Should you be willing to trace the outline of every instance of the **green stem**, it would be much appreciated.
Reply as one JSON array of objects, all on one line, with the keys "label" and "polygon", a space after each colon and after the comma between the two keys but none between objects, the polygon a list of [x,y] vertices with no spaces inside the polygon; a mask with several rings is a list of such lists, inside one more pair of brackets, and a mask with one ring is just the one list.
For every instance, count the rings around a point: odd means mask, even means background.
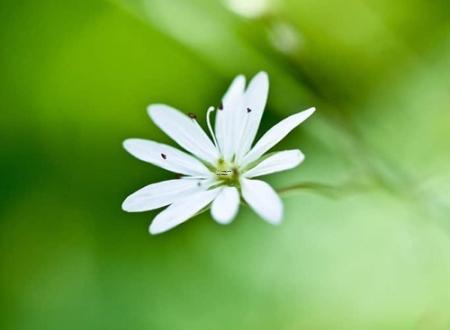
[{"label": "green stem", "polygon": [[364,191],[367,191],[369,187],[363,184],[349,183],[338,185],[331,185],[322,183],[312,182],[304,182],[278,189],[280,195],[284,196],[300,192],[309,191],[318,193],[330,198],[338,198],[348,194]]}]

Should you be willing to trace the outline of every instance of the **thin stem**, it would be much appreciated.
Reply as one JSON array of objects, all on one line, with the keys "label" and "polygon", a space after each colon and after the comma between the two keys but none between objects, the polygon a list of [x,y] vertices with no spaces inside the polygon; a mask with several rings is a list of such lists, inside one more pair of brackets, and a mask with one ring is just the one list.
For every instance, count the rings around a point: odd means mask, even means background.
[{"label": "thin stem", "polygon": [[367,191],[369,188],[368,186],[363,184],[349,183],[338,185],[331,185],[322,183],[314,182],[304,182],[278,189],[279,195],[285,196],[304,191],[309,191],[318,193],[326,196],[330,198],[337,198],[342,197],[349,194],[363,191]]}]

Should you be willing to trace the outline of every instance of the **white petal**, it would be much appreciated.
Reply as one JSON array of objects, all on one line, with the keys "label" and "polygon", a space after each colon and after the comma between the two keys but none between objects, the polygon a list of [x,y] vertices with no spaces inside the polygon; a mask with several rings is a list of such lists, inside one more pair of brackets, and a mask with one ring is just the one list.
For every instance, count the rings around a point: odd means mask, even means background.
[{"label": "white petal", "polygon": [[216,197],[220,190],[220,188],[216,188],[216,189],[197,192],[191,195],[187,195],[181,200],[172,204],[155,217],[149,228],[150,234],[158,234],[166,231],[186,221],[210,203]]},{"label": "white petal", "polygon": [[245,101],[239,117],[239,121],[235,123],[237,128],[241,124],[241,133],[236,145],[236,158],[238,161],[250,150],[258,130],[266,103],[268,95],[269,85],[268,75],[264,72],[260,72],[251,80],[245,92]]},{"label": "white petal", "polygon": [[269,150],[280,141],[291,131],[315,112],[315,108],[310,108],[306,110],[296,114],[290,116],[286,118],[277,124],[267,131],[249,152],[244,158],[241,163],[241,167],[247,165],[256,160]]},{"label": "white petal", "polygon": [[234,187],[223,187],[218,195],[215,199],[212,204],[211,211],[212,216],[218,223],[223,224],[228,224],[233,220],[236,215],[239,208],[239,204],[240,202],[238,190]]},{"label": "white petal", "polygon": [[206,133],[199,125],[196,120],[191,118],[179,111],[166,105],[158,104],[148,106],[148,113],[157,126],[182,147],[199,158],[211,164],[215,164],[219,156],[218,151]]},{"label": "white petal", "polygon": [[265,175],[272,173],[283,171],[293,168],[299,165],[304,159],[304,154],[299,150],[288,150],[286,151],[276,152],[271,155],[252,168],[243,174],[245,177],[250,178]]},{"label": "white petal", "polygon": [[135,157],[141,160],[160,167],[175,173],[204,177],[210,177],[210,172],[204,164],[192,156],[173,147],[163,144],[148,140],[134,138],[132,139],[128,139],[124,141],[123,145],[126,150]]},{"label": "white petal", "polygon": [[224,108],[226,106],[230,106],[236,103],[237,100],[244,94],[245,86],[245,78],[243,75],[239,75],[235,77],[224,96],[222,100]]},{"label": "white petal", "polygon": [[278,224],[281,222],[283,213],[283,206],[281,200],[278,195],[270,185],[263,181],[257,180],[253,180],[242,178],[241,183],[242,194],[244,199],[255,212],[268,222],[272,224]]},{"label": "white petal", "polygon": [[218,143],[225,160],[230,160],[234,151],[234,144],[236,132],[235,121],[235,116],[240,113],[239,109],[242,108],[242,104],[244,95],[245,83],[245,76],[239,75],[234,79],[222,100],[222,108],[217,109],[215,121],[215,132]]},{"label": "white petal", "polygon": [[199,187],[200,180],[190,179],[175,179],[160,182],[148,185],[140,189],[127,197],[122,205],[122,210],[130,212],[139,212],[153,210],[171,204],[190,193],[204,189]]}]

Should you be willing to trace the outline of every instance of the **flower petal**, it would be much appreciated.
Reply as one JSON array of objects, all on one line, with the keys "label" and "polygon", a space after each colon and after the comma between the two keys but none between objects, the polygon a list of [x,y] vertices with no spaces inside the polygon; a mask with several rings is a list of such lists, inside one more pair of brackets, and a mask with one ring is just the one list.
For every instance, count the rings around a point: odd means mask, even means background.
[{"label": "flower petal", "polygon": [[258,130],[266,103],[268,95],[269,83],[267,73],[263,72],[259,72],[250,82],[245,92],[244,106],[240,109],[241,113],[239,117],[239,121],[235,123],[236,127],[241,126],[240,132],[240,138],[236,142],[235,150],[237,162],[250,150]]},{"label": "flower petal", "polygon": [[214,200],[212,204],[211,211],[212,216],[218,223],[223,224],[228,224],[233,220],[237,213],[239,206],[240,200],[238,190],[234,187],[223,187],[220,192]]},{"label": "flower petal", "polygon": [[149,228],[150,234],[158,234],[166,231],[186,221],[206,206],[216,197],[220,190],[220,187],[212,190],[206,190],[189,195],[181,200],[174,203],[158,214],[154,219]]},{"label": "flower petal", "polygon": [[286,136],[291,131],[315,112],[315,108],[310,108],[306,110],[290,116],[286,118],[277,124],[267,131],[243,159],[240,166],[245,166],[256,160],[269,150]]},{"label": "flower petal", "polygon": [[140,189],[127,197],[122,205],[122,210],[129,212],[139,212],[153,210],[173,203],[190,193],[204,189],[199,187],[200,180],[190,179],[174,179],[151,184]]},{"label": "flower petal", "polygon": [[287,170],[295,167],[299,165],[304,159],[304,155],[301,151],[297,149],[298,150],[290,150],[278,152],[274,153],[246,172],[244,174],[245,177],[250,178],[269,174],[273,173]]},{"label": "flower petal", "polygon": [[215,120],[215,132],[218,143],[225,160],[230,160],[234,152],[234,143],[236,132],[235,121],[236,121],[234,117],[239,113],[239,109],[242,108],[242,104],[244,95],[245,83],[245,77],[242,75],[238,75],[233,81],[222,99],[222,105],[217,109]]},{"label": "flower petal", "polygon": [[198,176],[201,177],[210,177],[211,173],[204,164],[192,156],[173,147],[149,140],[133,138],[134,139],[128,139],[124,141],[123,145],[126,150],[135,157],[141,160],[160,167],[175,173]]},{"label": "flower petal", "polygon": [[272,224],[278,224],[281,222],[283,213],[283,207],[281,199],[271,186],[265,182],[260,180],[253,180],[242,178],[241,183],[242,194],[244,199],[255,212],[268,222]]},{"label": "flower petal", "polygon": [[149,115],[156,125],[183,148],[203,160],[211,164],[215,164],[218,159],[219,155],[218,151],[208,136],[195,119],[191,118],[179,111],[169,106],[161,104],[153,104],[148,107],[148,111]]}]

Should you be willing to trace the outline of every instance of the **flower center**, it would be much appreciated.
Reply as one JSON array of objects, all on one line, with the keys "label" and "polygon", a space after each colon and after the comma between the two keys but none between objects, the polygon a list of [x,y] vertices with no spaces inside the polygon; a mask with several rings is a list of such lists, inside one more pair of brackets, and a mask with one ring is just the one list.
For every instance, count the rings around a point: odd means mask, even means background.
[{"label": "flower center", "polygon": [[239,181],[239,172],[238,168],[234,163],[230,163],[225,161],[222,159],[220,159],[217,164],[215,171],[215,174],[218,180],[222,182],[224,184],[233,186],[237,186]]}]

